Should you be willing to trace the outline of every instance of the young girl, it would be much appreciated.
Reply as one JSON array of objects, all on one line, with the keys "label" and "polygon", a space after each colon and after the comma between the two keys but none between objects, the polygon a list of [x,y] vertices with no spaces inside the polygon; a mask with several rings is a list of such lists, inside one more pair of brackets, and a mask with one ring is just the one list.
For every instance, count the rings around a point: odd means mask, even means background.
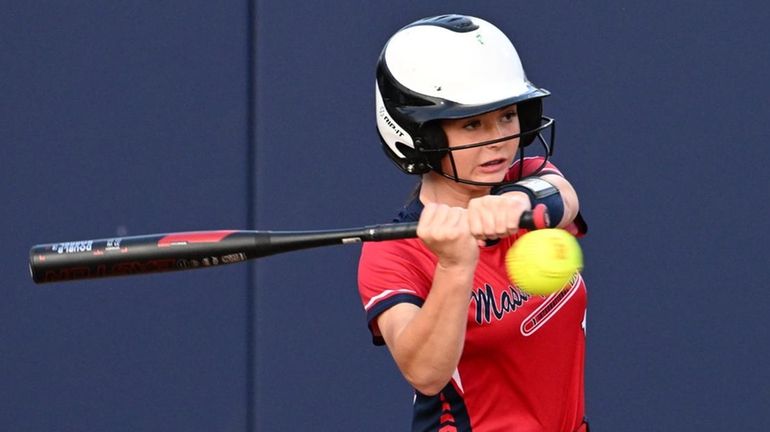
[{"label": "young girl", "polygon": [[[504,264],[505,252],[522,232],[517,228],[521,214],[540,202],[547,206],[552,223],[579,235],[586,231],[578,212],[578,198],[572,186],[547,159],[552,149],[542,133],[553,125],[553,120],[542,116],[542,98],[550,94],[527,81],[518,54],[508,38],[492,24],[473,16],[445,15],[419,20],[398,31],[386,44],[378,61],[376,92],[377,125],[385,153],[406,173],[421,176],[421,183],[410,203],[401,211],[396,221],[418,221],[418,239],[365,243],[359,264],[359,288],[375,344],[386,344],[403,375],[415,390],[413,431],[536,431],[559,432],[585,431],[583,386],[586,290],[579,273],[561,292],[545,297],[525,294],[509,281]],[[545,148],[545,156],[525,158],[522,149],[536,142]]]}]

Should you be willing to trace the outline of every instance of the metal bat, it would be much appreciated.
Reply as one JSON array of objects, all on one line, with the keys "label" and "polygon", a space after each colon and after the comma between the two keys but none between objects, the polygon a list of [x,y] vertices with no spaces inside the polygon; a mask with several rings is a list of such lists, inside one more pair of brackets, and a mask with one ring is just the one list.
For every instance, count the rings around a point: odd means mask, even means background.
[{"label": "metal bat", "polygon": [[[39,283],[196,269],[236,263],[280,253],[323,246],[411,238],[417,237],[417,222],[385,224],[335,230],[299,231],[260,231],[228,230],[185,232],[64,242],[37,245],[30,248],[29,259],[30,272],[34,282]],[[547,213],[537,208],[532,212],[522,213],[520,227],[530,229],[544,228],[548,226]]]}]

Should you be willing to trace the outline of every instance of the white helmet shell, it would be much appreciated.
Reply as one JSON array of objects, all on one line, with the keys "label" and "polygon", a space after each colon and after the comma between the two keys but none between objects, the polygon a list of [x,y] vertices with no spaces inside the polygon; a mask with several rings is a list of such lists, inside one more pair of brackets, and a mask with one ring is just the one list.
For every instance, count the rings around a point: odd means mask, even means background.
[{"label": "white helmet shell", "polygon": [[472,18],[473,23],[478,26],[474,31],[459,32],[435,25],[418,25],[405,28],[392,37],[385,52],[385,61],[394,78],[406,87],[418,93],[448,100],[459,104],[480,105],[515,97],[531,91],[532,87],[527,80],[518,54],[511,42],[500,30],[488,22],[478,18]]}]

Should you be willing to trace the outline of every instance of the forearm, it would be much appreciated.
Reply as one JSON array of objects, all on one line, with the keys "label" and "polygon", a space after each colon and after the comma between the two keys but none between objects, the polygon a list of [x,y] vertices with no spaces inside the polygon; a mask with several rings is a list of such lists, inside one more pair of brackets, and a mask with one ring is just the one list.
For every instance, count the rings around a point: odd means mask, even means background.
[{"label": "forearm", "polygon": [[[526,177],[513,183],[506,183],[493,187],[490,192],[492,196],[511,197],[510,203],[526,200],[532,209],[539,204],[545,205],[549,212],[552,227],[566,227],[575,219],[579,210],[579,201],[574,188],[565,178],[558,174],[542,174],[544,175]],[[472,225],[472,231],[476,234],[478,229]],[[476,220],[472,217],[472,223]]]},{"label": "forearm", "polygon": [[393,356],[402,373],[410,384],[421,393],[429,395],[438,393],[449,381],[456,368],[463,350],[469,301],[473,278],[474,268],[462,267],[445,268],[439,264],[436,269],[430,294],[421,308],[396,332],[388,343]]},{"label": "forearm", "polygon": [[[578,213],[579,209],[579,200],[576,192],[574,188],[568,180],[561,176],[556,174],[545,174],[540,177],[547,181],[559,190],[559,192],[564,204],[564,212],[562,217],[556,226],[560,227],[564,227],[570,224],[574,220]],[[553,223],[558,221],[552,221]]]}]

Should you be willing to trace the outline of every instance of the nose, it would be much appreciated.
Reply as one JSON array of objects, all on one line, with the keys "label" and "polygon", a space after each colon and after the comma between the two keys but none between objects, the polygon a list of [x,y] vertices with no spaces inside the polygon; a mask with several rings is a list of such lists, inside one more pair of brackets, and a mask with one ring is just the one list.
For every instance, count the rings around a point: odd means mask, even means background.
[{"label": "nose", "polygon": [[487,132],[486,141],[490,141],[501,140],[496,142],[491,143],[487,146],[494,148],[506,145],[513,141],[513,139],[503,139],[516,134],[517,132],[511,129],[509,125],[501,123],[495,122],[490,127]]}]

